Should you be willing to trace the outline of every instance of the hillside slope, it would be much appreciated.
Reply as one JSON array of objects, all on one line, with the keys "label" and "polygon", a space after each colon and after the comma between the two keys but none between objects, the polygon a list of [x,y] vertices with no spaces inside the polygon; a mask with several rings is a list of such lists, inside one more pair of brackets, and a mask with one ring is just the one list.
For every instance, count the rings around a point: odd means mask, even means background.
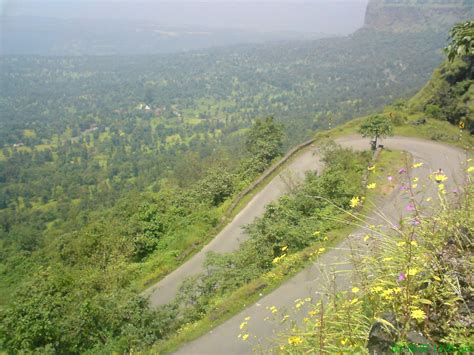
[{"label": "hillside slope", "polygon": [[454,63],[445,62],[434,72],[432,77],[425,87],[409,101],[410,108],[423,112],[428,116],[438,119],[446,120],[453,124],[458,125],[462,120],[471,133],[474,133],[474,86],[472,86],[474,79],[474,57],[467,56],[462,59],[457,59]]},{"label": "hillside slope", "polygon": [[370,0],[367,8],[365,20],[365,27],[383,30],[401,31],[411,31],[429,28],[449,27],[456,23],[473,18],[474,12],[474,3],[469,0],[452,0],[448,1],[444,0]]}]

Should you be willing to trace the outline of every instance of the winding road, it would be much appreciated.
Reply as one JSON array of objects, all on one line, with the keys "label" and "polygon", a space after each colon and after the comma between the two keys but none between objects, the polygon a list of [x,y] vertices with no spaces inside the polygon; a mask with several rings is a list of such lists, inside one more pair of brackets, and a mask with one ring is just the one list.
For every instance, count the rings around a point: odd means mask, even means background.
[{"label": "winding road", "polygon": [[[264,319],[271,315],[267,307],[292,308],[296,299],[309,297],[315,301],[323,295],[326,289],[331,274],[336,278],[335,284],[338,289],[346,289],[351,285],[350,274],[351,265],[350,258],[354,248],[369,250],[370,245],[362,241],[362,236],[368,232],[363,228],[355,231],[337,246],[328,251],[312,264],[269,294],[203,336],[185,345],[176,352],[180,354],[250,354],[257,342],[264,351],[270,340],[281,329],[275,324]],[[202,271],[205,255],[208,251],[223,252],[230,252],[237,249],[246,236],[241,229],[255,218],[262,215],[265,206],[287,192],[289,187],[282,176],[289,175],[301,179],[307,170],[316,170],[320,173],[323,168],[322,162],[312,149],[305,149],[292,160],[282,174],[275,178],[257,194],[243,210],[200,252],[157,284],[145,292],[154,307],[168,302],[175,296],[181,282],[186,278]],[[427,182],[422,194],[416,196],[421,204],[429,196],[435,198],[437,194],[435,185],[429,183],[428,175],[441,168],[449,178],[446,186],[448,192],[463,185],[465,177],[463,163],[467,159],[463,151],[453,147],[420,139],[396,136],[382,141],[385,147],[392,150],[401,150],[410,153],[414,161],[424,163],[415,173],[421,182]],[[395,189],[390,195],[377,202],[378,213],[369,217],[367,223],[376,225],[383,223],[380,215],[396,224],[403,216],[407,202],[400,189]],[[357,136],[348,136],[335,140],[338,144],[358,150],[368,149],[368,140]],[[247,331],[252,336],[253,340],[245,342],[238,338],[240,324],[246,316],[252,317]]]}]

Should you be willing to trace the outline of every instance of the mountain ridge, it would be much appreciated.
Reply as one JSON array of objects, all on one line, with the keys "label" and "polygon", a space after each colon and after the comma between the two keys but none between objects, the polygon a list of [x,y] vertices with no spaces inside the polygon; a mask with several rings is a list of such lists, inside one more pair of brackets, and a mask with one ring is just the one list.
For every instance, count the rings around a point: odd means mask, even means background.
[{"label": "mountain ridge", "polygon": [[413,31],[417,31],[428,28],[447,28],[457,23],[474,17],[474,2],[470,0],[369,0],[366,11],[364,27],[381,30],[386,30],[398,32]]}]

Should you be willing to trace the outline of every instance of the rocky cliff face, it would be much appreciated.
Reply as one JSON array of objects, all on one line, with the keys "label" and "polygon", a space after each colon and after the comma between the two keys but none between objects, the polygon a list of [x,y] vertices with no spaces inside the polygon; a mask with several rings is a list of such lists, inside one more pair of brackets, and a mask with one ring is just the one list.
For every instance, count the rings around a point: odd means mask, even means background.
[{"label": "rocky cliff face", "polygon": [[365,20],[365,27],[392,31],[415,31],[430,28],[434,28],[443,29],[449,27],[458,22],[474,18],[474,0],[369,0]]}]

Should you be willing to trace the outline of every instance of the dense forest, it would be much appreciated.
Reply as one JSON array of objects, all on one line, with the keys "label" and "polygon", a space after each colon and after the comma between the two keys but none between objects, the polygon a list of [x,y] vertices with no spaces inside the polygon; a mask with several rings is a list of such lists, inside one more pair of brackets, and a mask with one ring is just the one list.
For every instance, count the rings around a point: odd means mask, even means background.
[{"label": "dense forest", "polygon": [[[231,199],[292,145],[312,135],[315,130],[329,128],[418,90],[441,59],[440,49],[444,44],[446,32],[386,33],[363,30],[349,37],[208,50],[175,55],[124,57],[2,57],[0,111],[0,299],[1,308],[0,349],[76,353],[89,350],[130,351],[152,343],[166,335],[164,330],[179,326],[175,309],[149,310],[145,300],[133,297],[147,285],[175,268],[204,243],[216,227]],[[353,189],[342,172],[354,161],[352,177],[358,179],[366,157],[341,154],[330,161],[335,165],[328,171],[340,179],[309,178],[308,186],[339,199],[340,207],[348,207],[347,198],[338,196],[338,189]],[[236,287],[269,269],[272,259],[268,255],[262,265],[255,265],[242,280],[227,280],[222,292]],[[295,223],[291,248],[303,249],[311,240],[298,240],[298,231],[307,225]],[[251,229],[258,239],[275,217],[270,214]],[[237,258],[243,263],[266,245],[250,245]],[[300,213],[333,213],[328,206],[301,206]],[[212,265],[226,274],[225,261],[217,258]],[[300,202],[288,202],[293,208]]]}]

